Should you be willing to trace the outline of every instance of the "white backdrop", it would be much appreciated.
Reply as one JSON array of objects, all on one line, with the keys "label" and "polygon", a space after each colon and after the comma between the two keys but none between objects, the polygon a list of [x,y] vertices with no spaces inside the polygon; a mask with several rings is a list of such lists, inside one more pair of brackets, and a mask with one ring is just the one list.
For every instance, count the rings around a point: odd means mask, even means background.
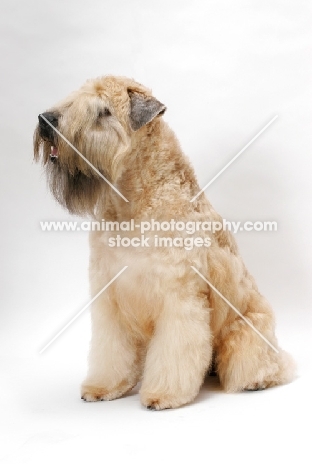
[{"label": "white backdrop", "polygon": [[[2,370],[6,383],[2,386],[5,396],[14,405],[17,400],[20,410],[15,409],[19,424],[18,437],[12,440],[10,430],[5,430],[5,460],[39,462],[41,451],[36,448],[55,443],[57,456],[64,452],[69,458],[76,443],[66,445],[67,438],[77,437],[77,448],[85,438],[84,428],[77,429],[76,422],[82,407],[71,402],[79,398],[79,384],[84,375],[89,336],[89,317],[87,312],[41,357],[37,351],[88,302],[88,245],[86,233],[44,233],[40,229],[39,221],[73,219],[54,202],[48,192],[41,168],[32,162],[32,136],[39,114],[89,78],[104,74],[117,74],[129,76],[153,89],[154,95],[167,106],[165,119],[175,131],[197,172],[200,185],[204,185],[277,113],[278,118],[205,193],[214,206],[225,219],[249,221],[276,220],[279,231],[271,233],[238,233],[237,240],[242,254],[249,269],[255,277],[263,294],[269,298],[276,312],[280,341],[297,357],[302,383],[308,372],[308,349],[311,330],[311,163],[311,44],[311,2],[303,0],[264,0],[257,2],[238,0],[187,0],[106,0],[74,1],[2,0],[1,5],[1,172],[1,340]],[[51,426],[51,412],[58,411],[60,422],[69,407],[72,411],[68,431],[60,434],[57,423],[51,434],[44,426]],[[124,415],[131,407],[132,418],[140,410],[137,393],[121,402]],[[94,406],[84,405],[84,417],[94,416],[98,428],[102,423]],[[199,409],[194,406],[171,413],[194,419]],[[216,406],[223,406],[222,398],[229,398],[227,411],[235,411],[237,401],[221,394]],[[135,455],[141,446],[128,444],[126,433],[123,440],[126,451]],[[303,401],[299,380],[293,384],[292,397]],[[174,423],[166,417],[159,426],[160,432],[179,421],[179,416],[174,416]],[[139,428],[138,438],[151,426],[149,414]],[[209,419],[211,401],[200,402]],[[53,401],[52,407],[38,395],[49,395]],[[295,448],[285,459],[295,458]],[[21,392],[33,398],[21,400]],[[104,421],[106,416],[101,402],[101,415]],[[114,419],[114,411],[110,405],[110,417]],[[181,460],[189,453],[182,451]]]}]

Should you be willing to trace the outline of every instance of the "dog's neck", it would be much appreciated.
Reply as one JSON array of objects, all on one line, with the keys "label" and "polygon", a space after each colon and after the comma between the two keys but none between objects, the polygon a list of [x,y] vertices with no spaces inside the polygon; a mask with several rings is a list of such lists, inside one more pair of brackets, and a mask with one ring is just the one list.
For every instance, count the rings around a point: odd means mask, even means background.
[{"label": "dog's neck", "polygon": [[199,187],[193,170],[188,159],[183,153],[173,131],[169,127],[160,117],[133,134],[131,151],[123,157],[119,176],[115,183],[116,188],[129,200],[126,202],[110,188],[106,187],[99,201],[96,217],[114,220],[120,220],[152,218],[163,219],[178,216],[180,211],[185,215],[196,208],[196,204],[206,204],[204,196],[194,204],[190,203],[191,198],[198,193]]}]

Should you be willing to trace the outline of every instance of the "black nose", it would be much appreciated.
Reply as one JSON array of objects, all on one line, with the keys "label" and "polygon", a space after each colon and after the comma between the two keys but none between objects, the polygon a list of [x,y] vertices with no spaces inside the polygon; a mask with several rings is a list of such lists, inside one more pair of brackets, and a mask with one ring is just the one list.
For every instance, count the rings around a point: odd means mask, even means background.
[{"label": "black nose", "polygon": [[41,114],[40,113],[38,117],[40,126],[47,126],[51,128],[47,122],[45,121],[47,120],[55,127],[57,126],[58,120],[58,116],[56,113],[52,112],[45,112]]},{"label": "black nose", "polygon": [[44,112],[38,116],[40,132],[41,137],[49,140],[53,143],[55,133],[49,124],[50,122],[53,127],[57,127],[58,123],[58,114],[54,112]]}]

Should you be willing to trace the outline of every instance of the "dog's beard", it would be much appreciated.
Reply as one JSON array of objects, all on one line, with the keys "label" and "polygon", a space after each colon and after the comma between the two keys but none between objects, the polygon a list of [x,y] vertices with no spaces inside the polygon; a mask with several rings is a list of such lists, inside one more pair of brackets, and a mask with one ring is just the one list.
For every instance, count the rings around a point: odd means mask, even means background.
[{"label": "dog's beard", "polygon": [[48,165],[46,169],[48,183],[51,191],[56,200],[71,213],[79,215],[91,214],[95,213],[96,207],[100,192],[104,189],[104,181],[97,175],[92,176],[91,174],[87,175],[78,170],[74,173],[63,167],[57,162]]},{"label": "dog's beard", "polygon": [[[35,160],[41,160],[44,165],[50,190],[57,201],[71,213],[79,215],[89,214],[94,215],[100,197],[105,191],[107,184],[97,171],[114,184],[123,170],[123,158],[129,149],[126,135],[122,128],[117,126],[116,130],[108,133],[94,132],[92,136],[78,132],[72,135],[61,132],[84,157],[88,159],[88,154],[92,155],[91,166],[83,158],[60,137],[56,135],[53,141],[47,141],[41,137],[39,128],[36,129],[34,136],[34,148]],[[57,154],[57,158],[51,158],[51,153]]]}]

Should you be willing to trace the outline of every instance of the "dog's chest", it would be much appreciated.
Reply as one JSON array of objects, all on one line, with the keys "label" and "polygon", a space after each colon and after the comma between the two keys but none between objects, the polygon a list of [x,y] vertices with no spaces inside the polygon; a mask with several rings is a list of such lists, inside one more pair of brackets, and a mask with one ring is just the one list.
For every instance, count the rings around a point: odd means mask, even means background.
[{"label": "dog's chest", "polygon": [[118,313],[122,322],[139,336],[148,338],[153,334],[154,325],[163,309],[164,291],[174,276],[174,270],[168,266],[165,258],[153,249],[145,248],[109,246],[109,236],[106,232],[99,235],[91,235],[91,257],[92,281],[96,281],[98,286],[108,284],[126,265],[127,267],[114,281],[105,292],[117,306]]}]

